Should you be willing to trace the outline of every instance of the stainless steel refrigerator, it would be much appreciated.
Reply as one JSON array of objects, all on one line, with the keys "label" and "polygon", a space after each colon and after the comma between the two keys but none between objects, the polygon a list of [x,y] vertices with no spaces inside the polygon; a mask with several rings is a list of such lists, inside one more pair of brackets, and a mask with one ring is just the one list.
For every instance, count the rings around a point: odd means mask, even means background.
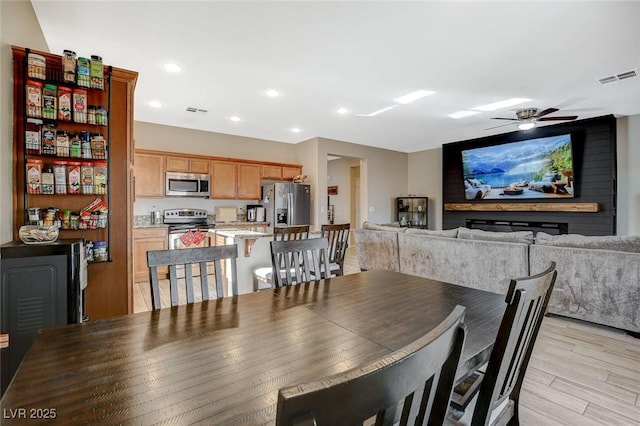
[{"label": "stainless steel refrigerator", "polygon": [[310,191],[310,185],[285,182],[278,182],[276,183],[266,184],[262,185],[262,206],[265,207],[266,215],[266,219],[272,226],[277,227],[300,225],[310,225],[311,196]]}]

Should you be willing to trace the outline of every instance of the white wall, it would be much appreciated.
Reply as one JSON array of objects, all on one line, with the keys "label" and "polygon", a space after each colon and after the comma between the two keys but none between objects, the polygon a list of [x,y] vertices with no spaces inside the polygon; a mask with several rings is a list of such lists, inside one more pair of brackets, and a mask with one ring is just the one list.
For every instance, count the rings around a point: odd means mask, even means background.
[{"label": "white wall", "polygon": [[429,229],[442,229],[442,216],[443,212],[442,205],[442,148],[421,151],[409,154],[408,159],[408,193],[428,197],[428,225]]},{"label": "white wall", "polygon": [[617,235],[640,235],[640,114],[634,116],[619,118],[617,124],[617,134],[618,138],[617,149],[617,174],[618,178],[617,185]]},{"label": "white wall", "polygon": [[19,0],[15,1],[0,1],[0,243],[11,241],[13,229],[13,150],[13,77],[11,45],[25,47],[48,52],[48,47],[34,13],[31,3],[27,0]]},{"label": "white wall", "polygon": [[[350,158],[341,158],[328,161],[327,172],[330,177],[327,181],[327,186],[338,186],[338,195],[334,195],[330,196],[330,204],[334,206],[334,223],[339,224],[346,223],[350,223],[351,219],[351,167],[355,166],[359,166],[359,160]],[[362,224],[353,224],[353,227],[359,226]]]},{"label": "white wall", "polygon": [[366,220],[382,223],[388,223],[395,215],[394,197],[406,194],[408,166],[407,162],[408,154],[390,150],[372,147],[323,138],[318,138],[317,163],[318,167],[316,191],[320,200],[317,211],[321,217],[321,222],[316,221],[315,226],[326,223],[327,163],[327,155],[331,155],[357,158],[361,159],[360,164],[361,198],[360,203],[362,216],[358,222],[358,227]]}]

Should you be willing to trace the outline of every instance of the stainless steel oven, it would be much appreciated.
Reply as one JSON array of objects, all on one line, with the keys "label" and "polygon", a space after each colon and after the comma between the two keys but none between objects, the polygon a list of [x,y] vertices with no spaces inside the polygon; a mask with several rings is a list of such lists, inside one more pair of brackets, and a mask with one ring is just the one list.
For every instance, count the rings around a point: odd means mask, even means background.
[{"label": "stainless steel oven", "polygon": [[165,192],[166,196],[197,197],[208,197],[210,194],[210,176],[207,174],[197,174],[173,172],[166,172],[166,183]]},{"label": "stainless steel oven", "polygon": [[209,230],[214,229],[216,225],[207,223],[207,211],[200,209],[172,209],[163,211],[164,223],[168,225],[168,249],[175,249],[203,247],[209,247]]}]

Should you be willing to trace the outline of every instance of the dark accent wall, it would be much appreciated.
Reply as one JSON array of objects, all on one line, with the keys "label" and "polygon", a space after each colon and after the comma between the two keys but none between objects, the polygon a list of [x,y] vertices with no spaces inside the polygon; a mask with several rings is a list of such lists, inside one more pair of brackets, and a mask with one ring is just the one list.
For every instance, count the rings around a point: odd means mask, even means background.
[{"label": "dark accent wall", "polygon": [[536,128],[525,132],[521,131],[447,144],[443,145],[443,208],[448,203],[494,203],[499,200],[465,200],[461,154],[462,150],[528,139],[571,133],[572,137],[574,172],[575,197],[570,199],[530,200],[506,201],[502,203],[516,202],[520,203],[537,202],[598,203],[600,211],[593,213],[551,212],[507,212],[485,211],[443,211],[443,229],[449,229],[465,225],[467,220],[498,220],[566,223],[568,233],[577,233],[585,235],[615,235],[616,229],[615,207],[616,199],[616,121],[613,115]]}]

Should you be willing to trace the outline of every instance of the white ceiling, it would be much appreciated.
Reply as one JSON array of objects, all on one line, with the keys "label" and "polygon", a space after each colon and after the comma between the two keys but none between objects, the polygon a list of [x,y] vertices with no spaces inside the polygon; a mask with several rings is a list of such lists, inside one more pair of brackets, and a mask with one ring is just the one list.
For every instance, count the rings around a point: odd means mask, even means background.
[{"label": "white ceiling", "polygon": [[[505,123],[490,117],[515,117],[515,106],[454,121],[447,114],[512,97],[531,98],[519,107],[564,107],[556,115],[579,115],[581,119],[609,114],[624,115],[640,114],[640,76],[601,86],[597,79],[631,70],[640,71],[640,1],[507,2],[461,1],[437,2],[302,2],[126,1],[97,0],[91,1],[31,1],[51,52],[60,54],[65,49],[75,50],[79,56],[102,55],[104,63],[140,72],[135,95],[135,120],[293,143],[318,136],[406,152],[435,148],[445,143],[517,130],[514,125],[488,130],[483,129]],[[419,89],[437,91],[433,95],[373,117],[358,117],[394,104],[393,99]],[[183,73],[171,76],[161,68],[166,61],[183,65]],[[274,88],[283,94],[275,100],[264,95],[265,90]],[[209,112],[186,113],[187,106],[204,109]],[[155,99],[164,105],[156,110],[147,104]],[[336,109],[346,106],[352,114],[338,115]],[[240,123],[228,120],[231,115],[242,117]],[[301,128],[301,133],[290,132],[291,127]]]}]

